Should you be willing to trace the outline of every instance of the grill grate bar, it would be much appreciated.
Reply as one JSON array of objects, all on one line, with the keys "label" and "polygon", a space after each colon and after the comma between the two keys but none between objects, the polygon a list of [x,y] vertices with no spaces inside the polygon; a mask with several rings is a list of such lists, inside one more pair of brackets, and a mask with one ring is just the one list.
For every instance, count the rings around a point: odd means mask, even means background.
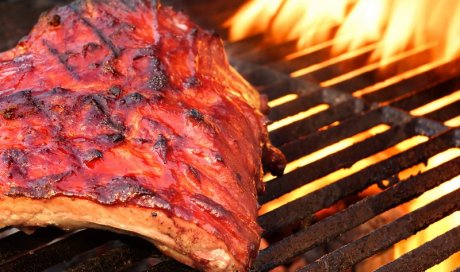
[{"label": "grill grate bar", "polygon": [[226,51],[229,56],[236,56],[241,54],[247,51],[249,49],[247,48],[252,48],[258,46],[263,42],[264,36],[263,34],[259,33],[260,34],[255,34],[253,35],[237,41],[229,42],[225,43],[225,47]]},{"label": "grill grate bar", "polygon": [[280,59],[292,52],[296,51],[297,45],[297,41],[291,40],[278,44],[267,46],[263,46],[253,47],[253,49],[248,50],[241,52],[242,53],[233,56],[251,63],[267,64],[272,61]]},{"label": "grill grate bar", "polygon": [[270,109],[269,118],[270,121],[277,121],[288,116],[293,115],[297,113],[308,109],[320,104],[324,104],[324,100],[320,91],[313,94],[306,96],[302,96],[292,101]]},{"label": "grill grate bar", "polygon": [[294,171],[286,174],[274,180],[266,182],[266,193],[260,199],[260,203],[264,203],[268,201],[281,196],[310,182],[342,168],[349,168],[356,162],[386,149],[404,140],[419,134],[416,130],[416,126],[420,124],[416,118],[412,121],[395,126],[382,133],[355,144],[350,147],[337,152],[303,167],[298,168]]},{"label": "grill grate bar", "polygon": [[366,110],[367,106],[363,104],[363,102],[359,100],[350,100],[336,105],[330,105],[329,109],[325,110],[314,115],[309,118],[304,119],[282,127],[274,131],[270,132],[270,139],[274,145],[279,146],[290,142],[296,140],[302,136],[305,136],[316,131],[321,128],[329,125],[337,121],[343,121],[350,118],[356,114]]},{"label": "grill grate bar", "polygon": [[[460,189],[459,189],[415,211],[404,216],[358,240],[351,243],[331,253],[324,256],[312,264],[299,271],[305,272],[330,270],[328,271],[342,271],[349,268],[353,265],[378,252],[389,247],[397,242],[410,236],[418,231],[423,229],[435,222],[460,209]],[[404,268],[411,267],[412,271],[418,270],[421,271],[428,268],[451,255],[453,253],[460,249],[460,226],[452,233],[444,235],[447,236],[439,239],[444,244],[428,245],[423,246],[408,254],[404,257],[395,261],[379,271],[402,271]],[[457,170],[460,170],[459,166],[460,160],[457,163]],[[453,238],[454,233],[458,236]],[[450,241],[446,244],[444,241]],[[432,254],[435,252],[439,254]]]},{"label": "grill grate bar", "polygon": [[7,263],[13,259],[26,254],[28,252],[34,249],[42,246],[63,235],[65,232],[54,228],[45,228],[43,229],[37,229],[32,235],[28,235],[21,231],[15,233],[11,235],[0,240],[1,241],[0,254],[0,265]]},{"label": "grill grate bar", "polygon": [[441,85],[441,89],[447,87],[454,82],[458,82],[458,77],[460,60],[457,59],[419,74],[402,80],[396,83],[380,89],[377,91],[363,96],[362,98],[369,101],[378,102],[382,103],[383,102],[397,101],[410,95],[410,96],[417,95],[418,91],[425,91],[427,86],[433,86],[435,89],[437,85]]},{"label": "grill grate bar", "polygon": [[56,265],[47,269],[46,272],[71,271],[83,271],[102,272],[110,270],[119,270],[148,257],[159,257],[163,255],[148,242],[137,238],[125,236],[120,236],[121,239],[113,240],[75,256],[70,260]]},{"label": "grill grate bar", "polygon": [[[389,120],[385,120],[384,111],[381,107],[379,109],[371,111],[365,114],[360,114],[344,121],[338,125],[330,128],[326,130],[318,131],[288,143],[280,147],[289,162],[306,155],[330,145],[342,139],[344,139],[371,128],[381,123],[389,123],[392,125],[396,124]],[[404,120],[408,122],[409,116],[400,114],[401,118],[394,120],[399,122]]]},{"label": "grill grate bar", "polygon": [[134,267],[130,268],[122,271],[125,272],[163,272],[167,271],[176,272],[197,272],[197,271],[185,265],[173,260],[170,260],[158,262],[158,260],[154,259],[149,259],[145,265],[146,266]]},{"label": "grill grate bar", "polygon": [[305,84],[300,80],[293,80],[287,77],[279,80],[275,83],[267,86],[261,86],[257,88],[260,92],[267,96],[268,99],[271,100],[278,98],[291,93],[298,93],[299,91],[303,91],[307,90],[308,93],[312,93],[320,90],[319,85],[313,84]]},{"label": "grill grate bar", "polygon": [[359,192],[371,185],[379,181],[392,176],[403,170],[426,160],[430,157],[435,155],[453,146],[452,139],[453,133],[449,132],[433,139],[429,141],[379,163],[368,167],[350,176],[337,181],[331,185],[327,186],[291,202],[277,209],[259,217],[259,221],[267,236],[287,226],[296,223],[305,218],[311,217],[316,212],[332,205],[343,198]]},{"label": "grill grate bar", "polygon": [[[385,67],[385,73],[381,74],[378,73],[380,68],[379,63],[371,63],[357,70],[352,71],[347,79],[343,78],[337,81],[337,78],[333,78],[327,81],[323,81],[323,84],[342,91],[351,93],[357,90],[373,85],[375,82],[384,80],[402,72],[415,68],[420,65],[425,64],[429,62],[429,55],[430,47],[426,46],[425,47],[417,48],[392,58]],[[340,63],[336,66],[340,67]],[[403,66],[402,63],[407,64]]]},{"label": "grill grate bar", "polygon": [[52,244],[44,246],[33,251],[33,254],[29,254],[32,252],[24,252],[28,253],[3,264],[0,268],[1,271],[29,271],[29,267],[34,267],[37,271],[45,269],[58,263],[71,258],[76,255],[107,242],[118,237],[114,233],[96,230],[84,230],[82,231],[73,233],[63,236],[63,239]]},{"label": "grill grate bar", "polygon": [[333,43],[331,40],[320,44],[322,45],[313,46],[313,50],[306,54],[292,58],[289,57],[278,61],[277,62],[273,62],[267,65],[275,69],[287,73],[291,73],[295,71],[315,64],[325,60],[325,59],[329,58]]},{"label": "grill grate bar", "polygon": [[162,256],[160,257],[152,257],[146,258],[124,269],[118,271],[121,272],[138,272],[151,271],[151,268],[156,266],[163,262],[168,261],[166,257]]},{"label": "grill grate bar", "polygon": [[414,95],[409,96],[399,100],[392,103],[391,106],[399,108],[405,110],[409,111],[424,105],[430,102],[440,98],[448,95],[454,92],[460,88],[460,77],[459,77],[449,80],[437,85],[430,87],[419,92]]},{"label": "grill grate bar", "polygon": [[362,200],[344,210],[302,230],[272,245],[268,248],[261,251],[254,265],[257,271],[266,271],[282,264],[314,247],[339,235],[367,221],[385,211],[417,197],[427,191],[460,174],[460,158],[456,158],[435,168],[417,176],[398,183],[394,186],[379,194]]},{"label": "grill grate bar", "polygon": [[442,108],[438,110],[425,115],[425,117],[444,122],[453,118],[460,115],[460,100]]},{"label": "grill grate bar", "polygon": [[[435,265],[441,261],[448,258],[448,257],[456,252],[460,251],[460,226],[459,226],[438,237],[416,249],[406,254],[389,264],[376,270],[380,272],[400,271],[405,268],[410,267],[415,271],[422,271]],[[458,201],[458,197],[457,199],[452,201]],[[459,269],[454,270],[459,272]]]}]

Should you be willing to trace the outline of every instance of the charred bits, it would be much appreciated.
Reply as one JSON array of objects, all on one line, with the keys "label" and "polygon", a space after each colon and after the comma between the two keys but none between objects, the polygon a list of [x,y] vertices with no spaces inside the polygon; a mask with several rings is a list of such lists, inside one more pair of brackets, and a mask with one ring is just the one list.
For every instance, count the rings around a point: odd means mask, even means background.
[{"label": "charred bits", "polygon": [[128,107],[131,107],[141,103],[147,101],[146,97],[139,93],[132,93],[122,98],[119,102],[120,105],[124,105]]},{"label": "charred bits", "polygon": [[195,76],[190,76],[184,81],[183,86],[186,88],[192,88],[200,86],[200,82],[198,78]]},{"label": "charred bits", "polygon": [[188,171],[191,174],[195,181],[200,182],[201,182],[201,176],[199,170],[189,165],[187,165]]},{"label": "charred bits", "polygon": [[150,65],[149,69],[151,69],[151,73],[150,78],[148,81],[148,86],[151,90],[158,91],[162,90],[167,84],[167,77],[165,73],[159,58],[158,58],[154,56],[149,56],[151,59]]},{"label": "charred bits", "polygon": [[203,123],[204,121],[204,117],[202,113],[196,109],[191,109],[186,111],[186,115],[187,117],[200,123]]},{"label": "charred bits", "polygon": [[158,91],[162,90],[166,85],[167,83],[167,78],[165,74],[161,71],[157,71],[159,72],[154,72],[151,77],[148,81],[148,86],[151,90]]},{"label": "charred bits", "polygon": [[111,145],[118,144],[124,141],[125,140],[125,136],[123,134],[118,133],[114,134],[100,135],[98,138],[98,142],[103,143],[101,144]]},{"label": "charred bits", "polygon": [[117,99],[121,96],[122,90],[120,86],[115,86],[117,85],[110,87],[108,91],[107,90],[108,95],[112,97],[113,98]]},{"label": "charred bits", "polygon": [[84,155],[83,153],[83,161],[89,166],[90,166],[96,161],[103,158],[103,153],[99,150],[95,149],[87,151]]},{"label": "charred bits", "polygon": [[16,108],[12,107],[10,108],[9,108],[5,110],[0,112],[0,116],[1,114],[2,116],[5,120],[11,120],[15,119],[15,114]]},{"label": "charred bits", "polygon": [[152,148],[154,152],[156,152],[163,162],[165,165],[167,162],[167,154],[168,148],[167,144],[168,140],[165,138],[163,134],[159,134],[157,140]]},{"label": "charred bits", "polygon": [[13,178],[15,176],[19,174],[20,176],[25,177],[27,174],[27,170],[26,168],[27,164],[27,160],[26,155],[22,150],[15,148],[9,148],[11,149],[6,149],[2,155],[2,159],[4,163],[8,166],[9,170],[9,178]]},{"label": "charred bits", "polygon": [[61,23],[61,17],[59,15],[55,14],[56,15],[51,16],[48,21],[48,24],[51,26],[56,27],[60,25]]},{"label": "charred bits", "polygon": [[102,48],[102,46],[98,44],[93,42],[89,42],[83,46],[82,53],[83,57],[86,57],[88,53],[91,53],[97,50],[98,49]]}]

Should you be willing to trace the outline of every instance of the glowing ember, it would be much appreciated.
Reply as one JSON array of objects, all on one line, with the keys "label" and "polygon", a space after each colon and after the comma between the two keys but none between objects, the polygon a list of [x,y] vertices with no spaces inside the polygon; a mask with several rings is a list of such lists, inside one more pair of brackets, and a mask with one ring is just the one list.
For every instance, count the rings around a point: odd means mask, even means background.
[{"label": "glowing ember", "polygon": [[321,104],[319,105],[302,112],[296,114],[292,116],[287,117],[283,119],[268,125],[268,130],[269,132],[273,131],[282,127],[298,121],[306,118],[319,113],[328,109],[329,105],[325,104]]},{"label": "glowing ember", "polygon": [[[331,173],[323,177],[309,183],[279,198],[262,205],[259,214],[264,214],[303,196],[326,186],[341,179],[351,175],[381,161],[411,148],[419,144],[428,140],[428,138],[424,136],[415,136],[406,140],[405,140],[390,148],[356,162],[353,166],[347,169],[341,169]],[[382,133],[385,129],[385,127],[378,127],[377,131]],[[372,137],[370,132],[367,138]]]},{"label": "glowing ember", "polygon": [[[460,225],[460,212],[455,212],[405,240],[402,241],[394,245],[394,258],[398,258],[405,253],[416,248],[422,244],[431,240]],[[433,189],[426,192],[418,198],[406,203],[400,207],[406,212],[411,212],[459,188],[460,186],[460,176],[457,177]],[[430,158],[426,166],[412,167],[410,173],[405,174],[416,174],[420,172],[425,172],[438,166],[444,163],[460,156],[460,148],[452,148]],[[456,254],[445,260],[445,261],[430,269],[427,271],[448,271],[460,262],[460,254]]]},{"label": "glowing ember", "polygon": [[298,95],[296,94],[289,94],[284,96],[283,96],[279,98],[273,100],[268,103],[268,106],[271,108],[273,108],[281,105],[294,100],[298,98]]},{"label": "glowing ember", "polygon": [[427,114],[437,110],[455,102],[460,100],[460,90],[457,91],[449,95],[445,96],[430,103],[424,105],[409,112],[413,115],[419,116]]},{"label": "glowing ember", "polygon": [[376,62],[384,66],[387,59],[403,52],[435,42],[436,46],[428,53],[432,55],[432,60],[446,60],[453,59],[460,55],[460,1],[452,0],[440,0],[436,1],[424,0],[413,1],[401,0],[378,0],[374,1],[356,0],[306,0],[302,1],[290,0],[278,0],[268,2],[264,0],[253,0],[248,2],[231,18],[224,25],[230,28],[229,35],[231,40],[238,40],[256,34],[265,33],[268,40],[274,43],[278,43],[293,40],[298,40],[298,49],[303,51],[323,43],[331,41],[333,54],[337,55],[371,45],[375,47],[369,59],[370,62]]}]

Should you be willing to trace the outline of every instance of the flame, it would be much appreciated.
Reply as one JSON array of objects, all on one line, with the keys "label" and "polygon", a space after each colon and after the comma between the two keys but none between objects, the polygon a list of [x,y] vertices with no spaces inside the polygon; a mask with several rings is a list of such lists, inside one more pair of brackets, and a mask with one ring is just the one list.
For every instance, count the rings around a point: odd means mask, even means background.
[{"label": "flame", "polygon": [[[401,241],[394,245],[394,258],[398,258],[405,253],[410,251],[446,232],[460,225],[460,212],[455,212],[405,240]],[[399,209],[403,209],[405,213],[411,212],[459,188],[460,188],[460,175],[450,180],[435,188],[426,192],[419,197],[402,205]],[[452,148],[430,158],[426,166],[413,167],[406,171],[406,177],[425,172],[460,156],[460,148]],[[428,270],[432,272],[437,271],[449,271],[460,263],[460,254],[454,254],[449,258]]]},{"label": "flame", "polygon": [[380,67],[385,67],[388,59],[409,50],[435,43],[434,47],[429,52],[433,61],[452,60],[460,55],[460,1],[454,0],[440,0],[436,1],[426,0],[377,0],[373,1],[359,0],[306,0],[302,1],[288,0],[267,1],[263,0],[251,0],[241,7],[237,13],[223,24],[229,28],[229,40],[236,41],[257,34],[264,33],[267,40],[273,43],[280,43],[297,39],[297,46],[299,51],[307,53],[309,49],[319,46],[332,46],[331,52],[335,55],[353,52],[367,46],[374,47],[369,57],[369,62],[378,63]]}]

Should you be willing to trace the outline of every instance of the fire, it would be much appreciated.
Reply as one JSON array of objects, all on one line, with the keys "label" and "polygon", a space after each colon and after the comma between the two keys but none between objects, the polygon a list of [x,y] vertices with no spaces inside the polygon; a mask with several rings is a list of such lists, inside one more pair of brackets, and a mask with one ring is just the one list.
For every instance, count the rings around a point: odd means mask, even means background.
[{"label": "fire", "polygon": [[[329,50],[331,56],[323,61],[308,65],[291,73],[290,77],[302,77],[362,56],[366,58],[364,64],[319,82],[322,87],[329,87],[361,75],[378,70],[383,73],[392,66],[396,73],[391,73],[382,80],[361,89],[353,90],[353,96],[361,97],[377,91],[401,81],[441,67],[460,56],[460,1],[454,0],[377,0],[373,1],[359,0],[276,0],[272,1],[258,0],[250,0],[232,17],[224,24],[229,30],[229,37],[232,42],[263,33],[266,43],[279,44],[289,41],[297,41],[297,51],[283,56],[286,62],[322,50]],[[320,189],[339,180],[428,140],[426,136],[415,136],[387,149],[359,161],[347,169],[340,169],[307,184],[262,206],[259,214],[267,213],[289,202]],[[289,163],[286,169],[287,173],[310,164],[388,130],[389,126],[381,124],[333,144]],[[393,258],[397,258],[442,234],[460,224],[460,212],[457,212],[435,223],[404,241],[399,242],[392,248]],[[417,198],[396,208],[399,214],[407,214],[460,187],[460,175],[440,186],[429,191]],[[453,148],[432,157],[425,163],[421,163],[397,173],[401,182],[410,177],[427,171],[459,156],[460,148]],[[423,116],[460,101],[460,89],[451,94],[409,111],[412,116]],[[329,106],[322,104],[269,125],[271,131],[327,110]],[[459,252],[428,271],[449,271],[460,263]],[[272,108],[299,98],[296,94],[289,94],[269,103]],[[374,185],[361,192],[360,196],[364,197],[382,192],[378,186]],[[444,122],[445,126],[456,127],[460,126],[460,115]],[[422,55],[424,62],[411,65],[408,61],[416,61]],[[328,210],[329,214],[336,212],[341,207],[334,207]],[[267,175],[263,181],[269,181],[275,177]],[[319,130],[327,129],[331,126],[340,124],[336,122]],[[382,184],[390,182],[382,180]]]},{"label": "fire", "polygon": [[[398,258],[405,253],[416,248],[421,245],[454,228],[460,225],[460,212],[455,212],[414,235],[394,245],[394,258]],[[426,192],[419,197],[397,208],[403,209],[405,213],[411,212],[459,188],[460,188],[460,176],[458,176],[451,180],[450,180],[435,188]],[[453,148],[445,151],[430,158],[426,165],[413,167],[404,171],[406,178],[412,175],[425,172],[438,166],[444,163],[460,156],[460,148]],[[441,263],[428,270],[429,271],[449,271],[457,265],[460,261],[460,253],[452,255],[452,256]]]},{"label": "fire", "polygon": [[251,0],[241,7],[239,11],[224,24],[229,30],[230,40],[235,41],[263,32],[268,42],[280,43],[296,39],[300,55],[314,47],[331,45],[333,55],[339,55],[352,52],[366,47],[372,47],[368,62],[375,63],[384,68],[388,63],[388,59],[414,49],[433,45],[427,53],[431,55],[432,61],[452,60],[460,55],[460,1],[452,0],[440,0],[436,1],[424,0],[378,0],[374,1],[358,0],[306,0],[302,1],[290,0],[278,0],[268,2],[264,0]]}]

